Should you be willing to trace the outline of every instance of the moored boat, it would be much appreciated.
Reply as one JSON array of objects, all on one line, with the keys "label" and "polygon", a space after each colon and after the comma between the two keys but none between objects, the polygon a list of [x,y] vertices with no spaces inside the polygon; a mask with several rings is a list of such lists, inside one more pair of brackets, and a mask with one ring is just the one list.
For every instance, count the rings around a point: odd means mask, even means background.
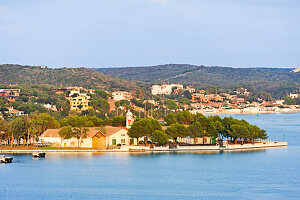
[{"label": "moored boat", "polygon": [[47,153],[43,152],[34,152],[32,155],[34,156],[32,157],[41,158],[45,157],[45,154]]},{"label": "moored boat", "polygon": [[0,155],[0,162],[3,163],[11,163],[13,159],[12,157],[7,157],[4,155]]}]

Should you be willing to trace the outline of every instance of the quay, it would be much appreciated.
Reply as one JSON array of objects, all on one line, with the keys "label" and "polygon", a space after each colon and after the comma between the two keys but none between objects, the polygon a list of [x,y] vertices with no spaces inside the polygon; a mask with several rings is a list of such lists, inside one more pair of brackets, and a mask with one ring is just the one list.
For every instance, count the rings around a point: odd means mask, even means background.
[{"label": "quay", "polygon": [[[244,144],[230,144],[225,146],[213,145],[204,145],[184,146],[180,145],[172,146],[165,146],[155,147],[151,148],[150,146],[123,146],[119,149],[107,149],[103,150],[97,149],[43,149],[43,152],[66,152],[64,153],[71,152],[85,153],[88,152],[144,152],[173,152],[196,151],[226,151],[243,150],[247,150],[264,149],[278,147],[285,147],[289,144],[286,142],[278,142],[274,141],[270,142],[265,141],[267,142]],[[42,150],[30,149],[0,149],[0,153],[36,153]]]}]

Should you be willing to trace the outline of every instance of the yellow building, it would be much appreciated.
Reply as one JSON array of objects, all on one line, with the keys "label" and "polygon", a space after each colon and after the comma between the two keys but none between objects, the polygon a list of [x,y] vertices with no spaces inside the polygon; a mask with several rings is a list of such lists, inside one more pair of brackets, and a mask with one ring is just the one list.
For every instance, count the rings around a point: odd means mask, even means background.
[{"label": "yellow building", "polygon": [[[70,102],[70,108],[71,110],[80,111],[86,110],[88,109],[88,105],[89,101],[87,98],[87,96],[78,96],[76,97],[70,97],[68,98]],[[82,106],[82,107],[80,106],[81,104]]]}]

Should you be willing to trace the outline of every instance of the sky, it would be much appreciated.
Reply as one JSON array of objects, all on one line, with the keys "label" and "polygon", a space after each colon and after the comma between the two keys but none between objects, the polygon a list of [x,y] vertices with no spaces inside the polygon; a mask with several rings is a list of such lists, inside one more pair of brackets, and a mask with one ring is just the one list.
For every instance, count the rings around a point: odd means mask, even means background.
[{"label": "sky", "polygon": [[49,67],[112,67],[145,66],[163,64],[190,64],[212,66],[243,67],[300,67],[300,0],[295,0],[0,0],[0,64],[45,65]]}]

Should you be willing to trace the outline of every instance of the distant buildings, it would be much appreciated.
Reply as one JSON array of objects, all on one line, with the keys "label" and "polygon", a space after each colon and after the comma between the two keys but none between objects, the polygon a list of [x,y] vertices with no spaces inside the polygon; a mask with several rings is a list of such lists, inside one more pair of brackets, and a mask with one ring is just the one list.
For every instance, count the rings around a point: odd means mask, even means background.
[{"label": "distant buildings", "polygon": [[42,106],[49,110],[56,111],[57,111],[57,107],[54,105],[52,105],[48,103],[49,104],[45,104]]},{"label": "distant buildings", "polygon": [[20,96],[20,89],[0,89],[0,96],[4,96],[7,100],[11,102],[14,101],[15,101],[16,98]]},{"label": "distant buildings", "polygon": [[117,101],[124,100],[131,100],[132,98],[132,94],[131,96],[130,92],[124,91],[114,91],[112,94],[113,99]]},{"label": "distant buildings", "polygon": [[179,84],[164,84],[162,85],[153,85],[151,88],[151,94],[154,95],[160,95],[164,94],[169,95],[172,93],[173,89],[176,90],[173,92],[178,94],[178,90],[183,90],[183,85]]},{"label": "distant buildings", "polygon": [[89,99],[88,96],[82,95],[74,97],[68,97],[68,98],[70,102],[70,108],[71,110],[80,111],[88,110],[89,103]]},{"label": "distant buildings", "polygon": [[9,110],[4,112],[10,116],[10,117],[17,116],[24,116],[24,114],[25,116],[24,111],[20,111],[15,109],[12,107],[8,107],[7,109]]},{"label": "distant buildings", "polygon": [[300,94],[298,93],[299,94],[295,93],[290,93],[289,96],[290,97],[294,99],[296,98],[300,98]]},{"label": "distant buildings", "polygon": [[195,93],[193,94],[192,95],[192,100],[190,101],[195,102],[207,102],[211,101],[218,102],[222,102],[224,99],[225,98],[217,94],[213,94],[207,95],[199,93]]},{"label": "distant buildings", "polygon": [[291,71],[295,73],[300,72],[300,68],[294,68],[296,69],[293,70]]}]

